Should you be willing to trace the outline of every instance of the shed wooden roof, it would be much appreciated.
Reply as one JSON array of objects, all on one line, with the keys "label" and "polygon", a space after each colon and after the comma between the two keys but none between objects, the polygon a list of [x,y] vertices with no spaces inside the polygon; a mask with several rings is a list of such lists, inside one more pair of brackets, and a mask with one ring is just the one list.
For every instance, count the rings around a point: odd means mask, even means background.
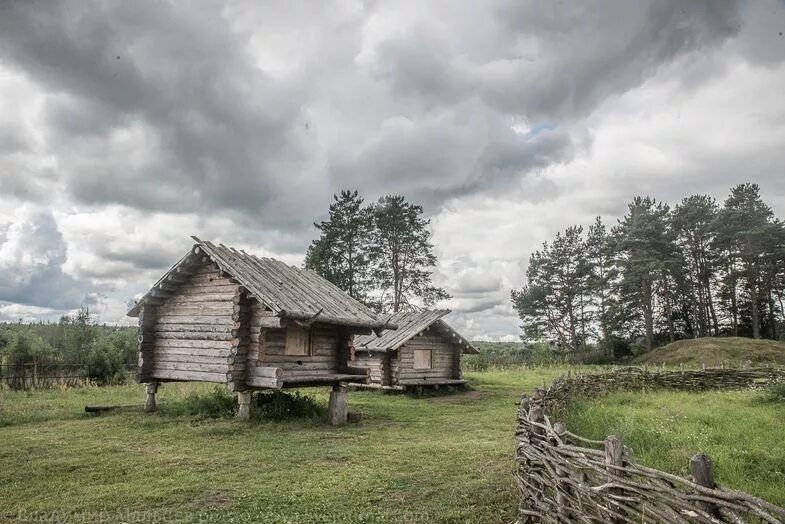
[{"label": "shed wooden roof", "polygon": [[177,293],[169,281],[171,275],[183,267],[208,258],[222,271],[245,288],[251,296],[282,318],[320,322],[379,330],[396,328],[392,322],[382,320],[371,310],[313,271],[290,266],[276,259],[257,256],[222,245],[216,245],[192,236],[196,243],[190,252],[169,270],[137,303],[127,314],[133,317],[138,315],[143,305]]},{"label": "shed wooden roof", "polygon": [[398,327],[394,332],[390,331],[383,332],[381,336],[371,335],[356,336],[354,342],[355,348],[359,350],[374,351],[387,351],[397,349],[414,337],[432,325],[447,338],[460,347],[464,353],[478,353],[477,349],[467,340],[441,319],[451,311],[447,309],[437,310],[407,311],[395,313],[388,319]]}]

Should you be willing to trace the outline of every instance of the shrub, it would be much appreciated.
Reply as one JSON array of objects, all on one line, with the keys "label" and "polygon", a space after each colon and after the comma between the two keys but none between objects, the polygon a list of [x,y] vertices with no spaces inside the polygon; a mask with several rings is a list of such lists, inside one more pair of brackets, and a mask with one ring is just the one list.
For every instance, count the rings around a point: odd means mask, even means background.
[{"label": "shrub", "polygon": [[299,392],[289,393],[276,390],[268,392],[259,392],[254,395],[254,404],[257,409],[252,410],[253,416],[271,420],[283,420],[299,418],[318,418],[326,415],[326,411],[324,407],[319,404],[310,396],[304,395]]},{"label": "shrub", "polygon": [[209,393],[205,394],[192,393],[185,398],[182,403],[182,408],[185,414],[202,418],[231,418],[234,414],[235,404],[236,404],[234,396],[224,387],[215,386]]},{"label": "shrub", "polygon": [[109,337],[101,336],[92,341],[88,356],[87,363],[88,377],[100,385],[118,385],[124,383],[127,378],[123,356]]},{"label": "shrub", "polygon": [[768,384],[767,384],[764,390],[764,398],[769,401],[774,402],[785,402],[785,378],[780,378],[773,380]]}]

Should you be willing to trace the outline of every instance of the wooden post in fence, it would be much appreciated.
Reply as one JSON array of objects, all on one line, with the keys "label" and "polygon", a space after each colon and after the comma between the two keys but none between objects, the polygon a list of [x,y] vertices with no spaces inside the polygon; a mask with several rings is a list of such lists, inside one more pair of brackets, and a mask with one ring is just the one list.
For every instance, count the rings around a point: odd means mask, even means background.
[{"label": "wooden post in fence", "polygon": [[[534,402],[530,404],[529,417],[530,421],[534,423],[540,424],[544,423],[544,414],[543,407],[541,402],[544,396],[543,389],[538,388],[534,391],[532,399]],[[545,435],[545,428],[532,424],[532,434],[541,437]]]},{"label": "wooden post in fence", "polygon": [[[712,489],[716,487],[713,474],[713,464],[710,458],[706,455],[702,453],[698,453],[691,458],[690,463],[690,470],[694,482],[701,486]],[[716,508],[710,503],[699,501],[697,503],[700,508],[712,516],[716,514]]]},{"label": "wooden post in fence", "polygon": [[[556,492],[556,499],[558,508],[557,511],[559,515],[565,521],[569,521],[570,514],[568,508],[567,497],[570,493],[570,488],[569,484],[562,481],[559,479],[568,477],[568,470],[556,467],[556,472],[557,480],[555,488]],[[562,422],[556,422],[553,426],[554,431],[564,443],[566,427]]]},{"label": "wooden post in fence", "polygon": [[[622,467],[624,462],[623,442],[617,435],[608,435],[604,441],[605,451],[605,464],[609,466],[608,471],[607,482],[611,483],[616,482],[618,478],[623,476],[623,472],[619,471],[614,467]],[[609,492],[615,495],[624,495],[623,488],[612,488]],[[620,520],[614,519],[614,523]],[[620,511],[617,507],[615,510]]]}]

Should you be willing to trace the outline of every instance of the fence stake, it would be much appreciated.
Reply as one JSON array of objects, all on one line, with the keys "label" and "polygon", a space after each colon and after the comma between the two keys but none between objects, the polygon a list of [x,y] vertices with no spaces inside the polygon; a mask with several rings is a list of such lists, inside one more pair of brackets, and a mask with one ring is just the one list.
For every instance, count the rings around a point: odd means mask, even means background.
[{"label": "fence stake", "polygon": [[[620,438],[615,435],[610,435],[604,440],[605,448],[605,464],[609,466],[623,466],[623,444]],[[617,478],[623,476],[622,472],[613,468],[608,468],[608,473],[607,482],[615,482]],[[623,495],[623,488],[611,488],[610,493],[617,495]],[[620,522],[616,518],[613,522]]]},{"label": "fence stake", "polygon": [[[713,474],[713,464],[710,458],[706,455],[702,453],[698,453],[693,456],[690,461],[690,469],[693,480],[698,485],[712,489],[716,487]],[[716,514],[716,508],[710,503],[699,501],[698,503],[699,507],[711,515]]]}]

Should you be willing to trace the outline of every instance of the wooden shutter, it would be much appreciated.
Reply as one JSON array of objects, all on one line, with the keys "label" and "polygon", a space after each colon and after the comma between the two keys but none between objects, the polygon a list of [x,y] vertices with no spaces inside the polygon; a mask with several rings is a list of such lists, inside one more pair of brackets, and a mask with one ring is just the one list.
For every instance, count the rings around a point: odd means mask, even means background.
[{"label": "wooden shutter", "polygon": [[291,325],[287,327],[286,342],[286,355],[299,356],[306,356],[311,355],[310,330],[304,328],[296,325]]},{"label": "wooden shutter", "polygon": [[432,354],[431,350],[416,349],[412,352],[414,352],[414,369],[428,369],[432,368]]}]

